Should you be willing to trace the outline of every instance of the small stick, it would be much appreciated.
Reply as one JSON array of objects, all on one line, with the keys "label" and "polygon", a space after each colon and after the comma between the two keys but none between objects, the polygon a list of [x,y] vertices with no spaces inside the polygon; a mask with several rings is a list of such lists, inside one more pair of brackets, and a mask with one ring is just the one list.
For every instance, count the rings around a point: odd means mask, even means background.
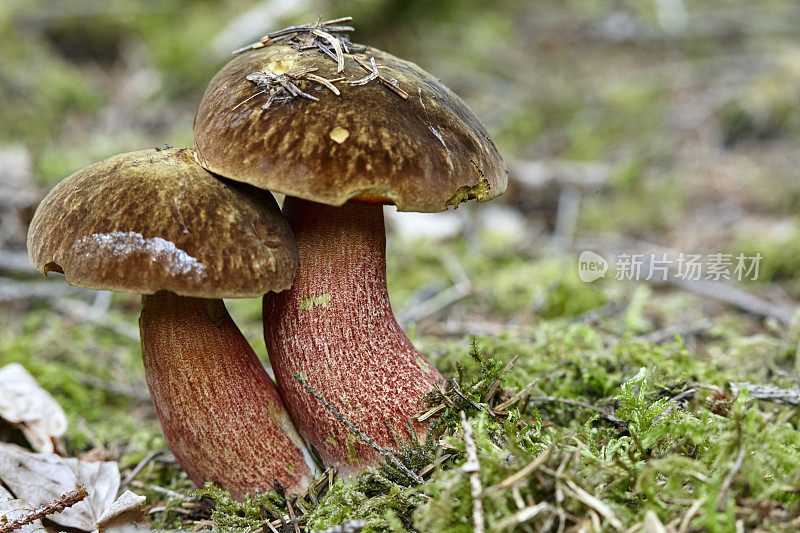
[{"label": "small stick", "polygon": [[482,497],[512,486],[526,478],[543,464],[549,456],[553,448],[549,447],[526,466],[499,483],[483,490]]},{"label": "small stick", "polygon": [[337,81],[341,81],[345,78],[336,78],[329,80],[314,74],[308,73],[304,76],[309,80],[314,81],[324,86],[330,90],[336,95],[338,96],[341,94],[338,88],[337,88],[332,84]]},{"label": "small stick", "polygon": [[374,75],[382,84],[394,92],[403,99],[408,99],[408,94],[398,86],[397,81],[392,78],[391,80],[381,75],[376,64],[373,56],[370,56],[370,66],[367,65],[356,56],[352,56],[356,63],[369,73]]},{"label": "small stick", "polygon": [[733,482],[736,475],[741,468],[746,454],[746,450],[744,446],[740,446],[737,457],[723,481],[720,487],[717,499],[717,509],[721,510],[724,509],[729,498],[729,490]]},{"label": "small stick", "polygon": [[146,465],[154,459],[166,453],[166,450],[159,450],[149,454],[138,463],[130,472],[120,484],[118,491],[118,495],[125,491],[126,487],[131,483]]},{"label": "small stick", "polygon": [[440,411],[446,408],[446,404],[440,404],[436,406],[417,416],[417,420],[421,422],[426,420]]},{"label": "small stick", "polygon": [[335,37],[330,34],[318,29],[315,29],[310,32],[315,36],[323,38],[331,44],[336,54],[337,62],[337,73],[341,73],[344,68],[344,55],[340,41]]},{"label": "small stick", "polygon": [[294,527],[295,533],[300,533],[299,525],[291,503],[288,499],[286,500],[290,521]]},{"label": "small stick", "polygon": [[316,398],[323,406],[333,414],[335,418],[341,422],[352,432],[366,444],[372,448],[394,466],[403,472],[417,484],[424,484],[423,480],[415,473],[406,467],[402,462],[363,433],[353,424],[348,420],[320,394],[313,389],[302,377],[298,372],[294,377],[306,391]]},{"label": "small stick", "polygon": [[[542,512],[550,508],[550,506],[545,502],[541,502],[538,504],[529,506],[521,509],[515,514],[505,518],[499,522],[493,527],[492,531],[497,532],[503,531],[512,526],[525,523],[530,521]],[[549,528],[543,528],[539,531],[549,530]]]},{"label": "small stick", "polygon": [[[488,404],[496,392],[499,386],[500,382],[499,380],[494,380],[491,385],[487,393],[483,398],[483,402]],[[520,355],[514,355],[514,357],[508,362],[504,368],[503,372],[506,373],[510,371],[513,367],[519,356]]]},{"label": "small stick", "polygon": [[467,460],[461,468],[465,472],[469,474],[470,480],[471,494],[473,506],[473,531],[476,533],[482,533],[485,531],[484,526],[484,516],[482,504],[482,487],[480,477],[480,466],[477,454],[477,448],[473,438],[473,429],[462,410],[460,414]]},{"label": "small stick", "polygon": [[459,397],[469,403],[472,407],[476,409],[484,412],[488,414],[494,418],[494,413],[489,412],[483,407],[467,397],[463,394],[455,381],[454,380],[452,389]]},{"label": "small stick", "polygon": [[495,406],[493,409],[495,412],[504,410],[520,400],[537,382],[539,380],[534,380],[519,391],[513,396],[509,399]]},{"label": "small stick", "polygon": [[242,105],[256,97],[267,92],[266,90],[262,89],[262,90],[249,97],[238,104],[231,109],[231,111],[235,110]]},{"label": "small stick", "polygon": [[184,495],[169,489],[164,488],[159,486],[142,482],[138,480],[132,480],[129,485],[139,488],[147,489],[164,495],[173,498],[188,501],[190,498]]},{"label": "small stick", "polygon": [[452,457],[452,454],[444,454],[433,462],[427,465],[421,469],[418,473],[419,477],[423,477],[435,469],[435,468],[443,463],[451,457]]},{"label": "small stick", "polygon": [[565,486],[560,487],[564,492],[569,493],[585,505],[599,514],[610,525],[615,529],[620,531],[624,529],[622,522],[616,516],[611,508],[606,504],[579,486],[570,479],[565,479]]},{"label": "small stick", "polygon": [[88,497],[88,494],[84,485],[79,485],[78,487],[66,493],[56,500],[49,504],[34,510],[21,517],[11,521],[6,522],[0,525],[0,533],[8,533],[16,530],[35,521],[46,517],[50,515],[60,513],[65,509],[72,506]]}]

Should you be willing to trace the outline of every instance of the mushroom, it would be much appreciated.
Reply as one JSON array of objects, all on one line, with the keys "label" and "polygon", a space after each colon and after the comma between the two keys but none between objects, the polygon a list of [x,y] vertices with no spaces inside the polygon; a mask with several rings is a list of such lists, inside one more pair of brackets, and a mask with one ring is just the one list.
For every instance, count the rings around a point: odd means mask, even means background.
[{"label": "mushroom", "polygon": [[[292,289],[264,296],[264,332],[278,387],[299,430],[318,450],[326,465],[336,466],[342,474],[353,474],[380,460],[380,456],[351,433],[338,417],[308,392],[307,387],[319,393],[337,413],[382,447],[394,448],[427,434],[425,425],[411,419],[442,375],[413,347],[393,316],[386,287],[384,204],[394,204],[399,211],[438,212],[467,200],[487,201],[504,192],[507,180],[505,165],[484,127],[458,97],[418,66],[371,47],[362,47],[364,54],[345,54],[344,71],[338,74],[336,61],[300,40],[255,46],[234,58],[209,83],[195,119],[195,148],[200,164],[214,173],[287,195],[282,209],[294,232],[301,260]],[[262,71],[291,80],[304,96],[292,98],[288,89],[279,102],[271,91],[254,83],[252,73]],[[328,81],[344,75],[336,94],[326,85],[302,78],[307,71]]]},{"label": "mushroom", "polygon": [[85,168],[56,185],[38,207],[27,237],[31,263],[39,273],[62,272],[69,284],[88,288],[143,293],[140,326],[145,375],[169,447],[190,478],[199,485],[209,481],[218,482],[240,500],[248,492],[271,490],[279,484],[289,492],[299,493],[310,480],[315,467],[285,408],[278,391],[251,348],[227,312],[221,298],[256,297],[270,291],[286,290],[291,284],[298,261],[292,233],[269,192],[244,184],[218,179],[197,164],[191,149],[144,150],[118,155]]}]

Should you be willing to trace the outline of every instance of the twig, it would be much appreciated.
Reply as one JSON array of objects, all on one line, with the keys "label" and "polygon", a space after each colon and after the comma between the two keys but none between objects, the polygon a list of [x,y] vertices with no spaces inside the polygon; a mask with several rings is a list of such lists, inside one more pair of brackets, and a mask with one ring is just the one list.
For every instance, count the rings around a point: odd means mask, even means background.
[{"label": "twig", "polygon": [[[483,399],[483,403],[489,403],[491,399],[497,391],[498,387],[499,389],[500,380],[494,380],[491,384],[489,389]],[[508,373],[513,367],[517,360],[520,355],[514,355],[512,359],[506,364],[503,370],[504,374]]]},{"label": "twig", "polygon": [[493,407],[494,412],[503,411],[523,398],[536,384],[539,380],[534,380],[527,385],[510,398],[507,400]]},{"label": "twig", "polygon": [[186,501],[190,500],[190,498],[184,495],[174,491],[156,485],[144,483],[140,481],[136,480],[132,480],[129,485],[139,488],[147,489],[161,494],[169,497]]},{"label": "twig", "polygon": [[267,66],[260,71],[249,74],[245,78],[263,90],[235,105],[234,110],[258,95],[268,93],[268,99],[261,109],[268,109],[273,102],[284,102],[298,96],[318,102],[318,98],[301,90],[294,82],[301,81],[312,81],[320,84],[332,91],[335,95],[340,96],[340,91],[331,83],[341,79],[328,80],[312,73],[318,70],[317,68],[306,68],[291,72],[287,72],[279,75],[271,71]]},{"label": "twig", "polygon": [[546,396],[544,397],[534,397],[529,399],[530,402],[537,403],[562,403],[568,405],[594,410],[600,414],[608,421],[617,425],[626,425],[627,422],[609,413],[604,409],[595,405],[570,399]]},{"label": "twig", "polygon": [[147,464],[161,455],[162,455],[168,452],[165,450],[159,450],[149,454],[140,461],[126,476],[121,482],[118,490],[118,494],[124,492],[127,487],[136,477]]},{"label": "twig", "polygon": [[695,336],[705,332],[714,326],[710,320],[703,319],[698,321],[677,324],[660,329],[641,336],[635,337],[649,343],[656,344],[667,341],[673,341],[676,335],[686,337]]},{"label": "twig", "polygon": [[773,318],[785,325],[789,325],[792,321],[795,313],[793,309],[788,309],[762,299],[754,295],[726,283],[703,280],[688,280],[675,279],[668,281],[673,285],[698,294],[711,297],[720,301],[736,307],[750,314],[767,318]]},{"label": "twig", "polygon": [[295,533],[300,533],[299,525],[298,524],[298,520],[296,516],[290,501],[288,499],[286,500],[290,521],[293,526]]},{"label": "twig", "polygon": [[[545,502],[541,502],[538,504],[526,507],[520,510],[514,514],[505,518],[496,524],[492,529],[493,532],[498,532],[507,530],[510,527],[528,522],[541,513],[541,512],[550,508],[549,504]],[[544,531],[546,529],[540,529],[540,531]]]},{"label": "twig", "polygon": [[64,494],[58,499],[47,505],[34,510],[17,519],[0,524],[0,533],[8,533],[18,529],[35,521],[46,517],[50,515],[60,513],[65,509],[72,506],[88,497],[88,493],[82,484],[76,488]]},{"label": "twig", "polygon": [[467,397],[460,389],[457,383],[454,380],[452,383],[452,389],[458,396],[469,404],[474,408],[478,410],[486,413],[493,417],[495,416],[494,414],[472,400]]},{"label": "twig", "polygon": [[618,530],[622,530],[623,526],[622,522],[616,516],[610,507],[600,500],[583,489],[571,480],[567,479],[563,482],[567,485],[562,487],[562,490],[569,493],[588,507],[592,509],[602,516],[612,527]]},{"label": "twig", "polygon": [[418,473],[419,477],[423,477],[435,469],[435,468],[443,463],[451,457],[452,457],[452,454],[445,454],[440,457],[431,463],[422,468]]},{"label": "twig", "polygon": [[[352,21],[352,17],[348,16],[315,23],[287,27],[270,33],[266,35],[259,41],[250,44],[233,51],[233,55],[237,55],[247,51],[262,48],[277,41],[289,38],[293,38],[300,34],[313,35],[320,38],[321,34],[326,34],[325,39],[329,41],[328,37],[335,33],[351,32],[355,29],[350,26],[332,26],[335,24]],[[315,38],[307,47],[312,47],[317,43]],[[337,36],[333,39],[339,41],[344,39]],[[338,46],[342,46],[341,41]]]},{"label": "twig", "polygon": [[[356,56],[353,56],[354,61],[371,75],[366,77],[371,79],[377,79],[385,86],[394,92],[403,99],[408,99],[409,95],[399,87],[397,80],[391,77],[388,78],[381,75],[376,64],[373,56],[369,56],[370,64],[369,66]],[[347,82],[354,85],[362,85],[358,81],[356,82]]]},{"label": "twig", "polygon": [[473,509],[472,517],[473,519],[473,531],[476,533],[483,533],[485,529],[484,526],[484,516],[482,502],[482,487],[480,477],[480,466],[477,454],[477,448],[473,438],[473,429],[462,410],[460,415],[467,460],[461,467],[462,471],[469,474]]},{"label": "twig", "polygon": [[682,519],[678,531],[680,533],[685,533],[689,531],[691,521],[699,510],[703,505],[704,501],[702,499],[698,499],[690,506],[687,512]]},{"label": "twig", "polygon": [[398,459],[388,451],[377,444],[369,437],[362,432],[353,424],[348,420],[320,394],[316,391],[298,373],[293,376],[308,393],[314,397],[329,411],[352,432],[366,444],[372,448],[394,466],[404,473],[417,484],[424,484],[423,480],[415,473],[409,469]]},{"label": "twig", "polygon": [[553,448],[549,447],[530,463],[515,473],[499,483],[485,489],[482,494],[484,496],[500,491],[512,486],[526,478],[543,464],[548,458]]},{"label": "twig", "polygon": [[746,448],[742,445],[739,449],[737,457],[728,473],[720,486],[720,487],[717,499],[717,509],[721,512],[725,507],[725,505],[729,497],[729,490],[733,482],[736,475],[741,468],[746,452]]},{"label": "twig", "polygon": [[732,388],[739,389],[746,388],[752,398],[775,403],[796,406],[800,406],[800,388],[790,389],[784,389],[771,385],[762,385],[745,382],[731,382]]}]

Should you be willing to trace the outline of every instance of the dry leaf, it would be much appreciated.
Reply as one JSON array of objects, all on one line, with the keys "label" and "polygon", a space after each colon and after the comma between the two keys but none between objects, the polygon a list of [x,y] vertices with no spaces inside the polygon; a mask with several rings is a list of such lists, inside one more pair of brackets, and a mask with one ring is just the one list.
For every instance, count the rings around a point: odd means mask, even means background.
[{"label": "dry leaf", "polygon": [[30,508],[37,508],[50,503],[80,485],[84,485],[89,495],[88,498],[48,518],[61,526],[78,528],[87,531],[94,531],[99,518],[113,503],[120,483],[120,476],[117,464],[113,462],[96,462],[88,463],[72,458],[65,458],[52,454],[37,454],[12,444],[0,443],[0,480],[18,498],[30,504]]},{"label": "dry leaf", "polygon": [[21,364],[13,363],[0,368],[0,417],[20,429],[34,450],[45,453],[52,453],[54,449],[54,441],[63,435],[67,427],[67,421],[64,411],[51,395],[39,386],[35,380]]},{"label": "dry leaf", "polygon": [[97,522],[97,527],[100,532],[107,531],[112,528],[118,528],[126,526],[129,524],[139,522],[142,518],[144,514],[146,503],[146,498],[126,490],[110,507],[106,509]]}]

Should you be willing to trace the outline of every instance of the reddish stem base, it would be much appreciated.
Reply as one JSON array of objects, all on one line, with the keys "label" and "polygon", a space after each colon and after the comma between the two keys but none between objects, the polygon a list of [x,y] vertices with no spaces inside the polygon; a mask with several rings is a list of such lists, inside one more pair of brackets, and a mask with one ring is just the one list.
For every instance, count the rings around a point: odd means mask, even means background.
[{"label": "reddish stem base", "polygon": [[[421,399],[434,388],[441,375],[414,347],[398,325],[392,312],[386,287],[385,236],[382,205],[346,204],[341,207],[332,207],[287,197],[283,212],[292,226],[300,253],[300,264],[292,289],[264,296],[264,319],[265,339],[278,386],[296,426],[319,451],[326,466],[336,466],[344,475],[356,473],[381,459],[375,451],[363,443],[294,378],[297,373],[346,418],[382,447],[397,448],[411,439],[408,420],[422,407]],[[417,437],[425,437],[425,425],[411,422]]]},{"label": "reddish stem base", "polygon": [[166,291],[143,297],[140,327],[146,378],[169,448],[192,480],[199,486],[208,481],[217,482],[239,499],[249,492],[273,490],[278,482],[290,493],[300,493],[310,481],[312,464],[288,415],[277,390],[250,346],[229,316],[222,301],[182,297]]}]

